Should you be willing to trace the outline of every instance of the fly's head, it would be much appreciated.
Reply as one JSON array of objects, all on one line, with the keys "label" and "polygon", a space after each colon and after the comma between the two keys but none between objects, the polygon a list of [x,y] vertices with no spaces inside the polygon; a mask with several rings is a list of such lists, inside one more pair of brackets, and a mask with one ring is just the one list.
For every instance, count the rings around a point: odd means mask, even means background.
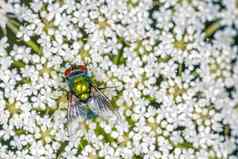
[{"label": "fly's head", "polygon": [[67,80],[67,78],[75,73],[87,73],[88,71],[87,67],[85,66],[87,65],[71,65],[71,66],[65,69],[64,74],[64,76]]}]

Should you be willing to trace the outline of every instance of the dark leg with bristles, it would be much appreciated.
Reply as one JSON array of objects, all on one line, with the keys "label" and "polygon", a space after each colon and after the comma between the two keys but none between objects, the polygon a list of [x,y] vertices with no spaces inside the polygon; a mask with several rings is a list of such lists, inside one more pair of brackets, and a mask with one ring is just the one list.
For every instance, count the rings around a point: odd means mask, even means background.
[{"label": "dark leg with bristles", "polygon": [[114,88],[114,89],[119,87],[117,86],[113,86],[111,87],[101,87],[97,89],[102,90],[110,88]]}]

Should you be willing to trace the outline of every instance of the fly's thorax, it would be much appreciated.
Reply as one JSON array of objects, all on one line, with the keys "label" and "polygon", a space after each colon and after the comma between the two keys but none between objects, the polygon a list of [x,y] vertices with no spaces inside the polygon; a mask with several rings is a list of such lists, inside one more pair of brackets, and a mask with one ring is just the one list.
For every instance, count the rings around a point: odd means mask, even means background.
[{"label": "fly's thorax", "polygon": [[70,88],[80,100],[85,101],[90,97],[90,79],[88,77],[84,76],[78,76],[76,77],[71,79],[70,84]]}]

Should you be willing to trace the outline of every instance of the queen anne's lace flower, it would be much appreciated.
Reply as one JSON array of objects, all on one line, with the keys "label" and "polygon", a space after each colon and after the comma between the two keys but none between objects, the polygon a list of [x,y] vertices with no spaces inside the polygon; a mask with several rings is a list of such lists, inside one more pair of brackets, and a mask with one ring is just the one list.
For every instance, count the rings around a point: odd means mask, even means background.
[{"label": "queen anne's lace flower", "polygon": [[12,6],[4,1],[1,1],[0,4],[0,14],[1,18],[0,25],[1,28],[5,28],[7,23],[8,23],[8,20],[7,13],[11,12]]},{"label": "queen anne's lace flower", "polygon": [[[25,1],[11,0],[7,2],[3,0],[0,3],[0,149],[0,158],[19,158],[25,159],[40,158],[95,159],[99,158],[112,159],[157,159],[161,158],[180,159],[233,159],[238,158],[238,30],[238,4],[236,0],[209,1],[189,0],[118,0],[114,1],[104,0],[83,0],[79,1],[69,0],[41,0]],[[111,101],[113,107],[117,108],[120,115],[120,120],[98,118],[86,121],[80,117],[72,122],[67,122],[67,87],[63,74],[67,64],[87,64],[89,68],[94,74],[99,86],[110,87],[103,91]]]}]

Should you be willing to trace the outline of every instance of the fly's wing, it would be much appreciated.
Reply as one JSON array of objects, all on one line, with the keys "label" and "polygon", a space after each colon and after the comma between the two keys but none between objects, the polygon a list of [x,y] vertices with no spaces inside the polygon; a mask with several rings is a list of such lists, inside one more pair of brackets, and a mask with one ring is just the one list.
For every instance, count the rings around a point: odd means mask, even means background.
[{"label": "fly's wing", "polygon": [[93,86],[92,87],[92,95],[91,99],[93,103],[92,105],[93,107],[92,109],[96,114],[101,115],[114,115],[118,118],[119,117],[120,119],[120,117],[119,113],[115,111],[112,109],[112,105],[110,101],[107,96],[102,93],[97,87]]},{"label": "fly's wing", "polygon": [[75,118],[80,116],[84,118],[85,119],[90,119],[96,116],[96,115],[93,111],[89,109],[87,103],[80,102],[80,101],[73,93],[69,93],[68,98],[68,110],[67,114],[68,120],[71,120]]}]

